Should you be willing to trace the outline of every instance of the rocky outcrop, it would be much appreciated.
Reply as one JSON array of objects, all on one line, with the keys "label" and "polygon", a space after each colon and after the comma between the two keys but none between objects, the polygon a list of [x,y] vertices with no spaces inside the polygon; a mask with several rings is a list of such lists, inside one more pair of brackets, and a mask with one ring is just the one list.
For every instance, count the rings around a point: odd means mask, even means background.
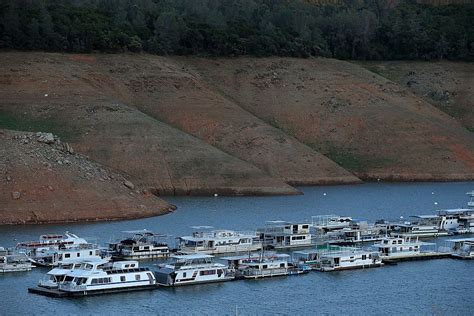
[{"label": "rocky outcrop", "polygon": [[121,184],[127,180],[121,175],[101,165],[91,161],[85,156],[78,154],[73,154],[65,150],[59,138],[49,133],[42,133],[36,134],[0,129],[0,224],[27,224],[128,219],[160,215],[174,210],[175,206],[171,205],[149,193],[125,187]]}]

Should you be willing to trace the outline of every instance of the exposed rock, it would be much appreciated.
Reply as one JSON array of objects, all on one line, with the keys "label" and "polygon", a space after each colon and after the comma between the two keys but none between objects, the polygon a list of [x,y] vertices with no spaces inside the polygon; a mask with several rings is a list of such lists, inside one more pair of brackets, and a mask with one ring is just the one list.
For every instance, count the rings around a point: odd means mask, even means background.
[{"label": "exposed rock", "polygon": [[13,191],[11,194],[12,198],[15,200],[16,200],[20,199],[21,195],[22,194],[18,191]]},{"label": "exposed rock", "polygon": [[135,185],[131,182],[127,180],[128,181],[124,181],[123,184],[128,188],[132,190],[135,188]]},{"label": "exposed rock", "polygon": [[45,133],[39,132],[37,133],[36,134],[38,143],[39,142],[48,144],[52,144],[55,142],[55,138],[53,134],[51,133]]}]

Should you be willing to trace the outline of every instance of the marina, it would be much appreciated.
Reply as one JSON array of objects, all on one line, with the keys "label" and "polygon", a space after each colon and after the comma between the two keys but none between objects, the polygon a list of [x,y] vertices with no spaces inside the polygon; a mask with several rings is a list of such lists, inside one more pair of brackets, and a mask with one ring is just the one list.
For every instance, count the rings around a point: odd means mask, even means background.
[{"label": "marina", "polygon": [[[441,267],[448,266],[456,267],[463,262],[470,263],[465,260],[453,260],[448,259],[444,260],[430,260],[422,262],[408,262],[392,267],[388,265],[383,266],[379,269],[367,269],[367,273],[363,274],[356,271],[334,271],[328,274],[330,279],[335,279],[331,282],[337,282],[336,280],[342,277],[345,279],[344,283],[349,285],[357,279],[360,282],[365,282],[369,284],[373,282],[378,282],[383,279],[388,280],[392,278],[399,273],[406,273],[410,270],[410,273],[417,273],[417,266],[424,270],[427,269],[429,270],[435,267],[440,267],[436,270],[442,271]],[[244,277],[244,281],[232,282],[218,282],[214,285],[196,285],[201,293],[197,293],[196,291],[186,290],[187,286],[183,288],[179,286],[175,289],[182,288],[184,289],[177,292],[159,291],[160,286],[152,289],[158,289],[158,292],[153,291],[148,294],[133,293],[133,290],[128,291],[124,291],[124,293],[130,293],[130,298],[134,297],[139,300],[142,300],[145,296],[152,295],[158,300],[174,297],[178,298],[182,296],[186,297],[186,302],[172,308],[179,310],[179,313],[186,311],[187,306],[193,302],[196,304],[196,300],[203,299],[212,293],[217,294],[217,289],[224,295],[230,291],[233,293],[236,291],[243,291],[238,295],[239,299],[243,299],[252,300],[252,297],[246,296],[244,288],[248,287]],[[316,272],[298,274],[302,277],[294,278],[267,278],[275,280],[270,283],[266,281],[252,281],[253,287],[261,288],[261,287],[265,288],[273,283],[272,287],[279,288],[283,286],[284,288],[289,287],[309,287],[308,281],[312,284],[317,281],[318,286],[315,288],[311,287],[310,293],[317,293],[320,297],[328,299],[328,297],[331,287],[330,285],[326,283],[326,277],[319,277],[324,274]],[[108,240],[110,235],[115,231],[120,230],[118,231],[126,230],[126,226],[122,226],[127,223],[121,222],[116,223],[85,225],[82,226],[92,228],[95,226],[110,225],[112,229],[108,230],[107,234],[102,235],[98,234],[97,236],[87,230],[75,229],[71,226],[78,226],[76,225],[69,225],[68,230],[73,231],[79,236],[92,236],[96,237],[100,240]],[[190,236],[185,233],[189,231],[189,227],[193,225],[186,226],[186,221],[180,224],[182,228],[172,224],[167,224],[173,229],[167,230],[165,226],[134,223],[131,228],[135,228],[146,227],[150,229],[163,231],[167,235],[171,236]],[[23,291],[28,287],[35,289],[31,291],[34,291],[38,290],[35,286],[42,277],[47,274],[49,270],[45,270],[44,268],[38,268],[31,272],[26,272],[22,278],[14,277],[24,284]],[[247,225],[241,225],[237,226],[224,222],[220,222],[219,226],[229,228],[234,231],[240,231],[261,225],[255,222],[262,219],[257,211],[251,221],[247,222]],[[296,267],[298,263],[295,258],[294,252],[310,252],[316,249],[316,247],[326,247],[323,245],[319,246],[314,244],[309,247],[307,247],[303,250],[299,250],[298,248],[282,249],[278,249],[278,253],[282,251],[287,253],[290,257],[288,259],[289,262],[293,262]],[[302,223],[307,222],[311,223],[311,221],[305,221],[304,218],[311,218],[313,212],[314,215],[314,209],[307,208],[306,216],[302,213],[296,214],[299,216],[293,216],[293,218],[289,218],[290,221],[296,223]],[[236,299],[231,299],[231,304],[227,301],[223,302],[219,310],[223,311],[227,309],[229,311],[235,309],[236,304],[240,309],[244,308]],[[32,232],[33,238],[21,238],[24,240],[31,239],[35,239],[34,236],[38,236],[43,232],[49,232],[60,231],[51,226],[46,229],[40,230],[36,227]],[[155,274],[160,268],[154,264],[163,264],[156,261],[152,261],[148,263],[143,261],[144,266],[149,268],[150,271]],[[343,216],[350,216],[353,218],[359,218],[362,213],[339,210],[337,213]],[[458,237],[451,237],[447,238],[439,237],[433,240],[439,240],[438,245],[446,243],[444,240],[460,238]],[[218,257],[214,257],[213,262],[220,263],[227,267],[226,261]],[[376,214],[373,216],[365,216],[374,222],[380,218],[381,214]],[[283,301],[283,296],[280,296],[270,289],[266,289],[273,295]],[[124,294],[118,294],[110,296],[110,300],[115,301],[117,300],[113,297],[123,297]],[[172,216],[178,215],[179,212],[168,217],[166,216],[158,219],[166,221],[167,218],[172,219]],[[202,307],[198,310],[213,314],[212,310],[208,310],[204,307]],[[443,279],[444,272],[439,272],[439,280],[445,280],[442,282],[450,282]],[[95,293],[91,292],[87,295],[110,293],[115,293],[115,289],[114,291],[106,292],[102,293],[98,292]],[[325,294],[319,290],[325,287],[330,289]],[[373,245],[381,242],[368,242],[367,246]],[[406,213],[394,213],[396,218],[401,217],[397,214],[402,214],[406,215]],[[50,288],[49,291],[53,290],[52,293],[57,293],[57,289]],[[224,199],[232,204],[232,200],[224,198],[219,198]],[[31,297],[29,300],[37,301],[38,299]],[[126,310],[128,309],[120,303],[116,302]],[[271,311],[271,307],[270,309],[264,309],[265,313]],[[269,300],[276,302],[276,297]],[[470,264],[464,268],[466,269],[470,269]],[[8,245],[4,240],[1,244]],[[213,298],[212,301],[218,301],[217,298]],[[101,301],[111,308],[109,304],[105,303],[105,301]],[[416,213],[429,213],[427,212],[420,212],[420,210]],[[251,307],[246,311],[253,311]],[[216,225],[211,221],[207,221],[211,224]],[[464,278],[460,275],[455,278]],[[133,310],[128,310],[129,312],[133,314]],[[232,212],[227,214],[232,217]],[[284,210],[284,204],[280,209]],[[260,223],[266,223],[263,219]],[[365,268],[357,270],[365,271]],[[8,281],[8,279],[4,279],[0,281]],[[212,199],[212,201],[217,201],[218,199]],[[334,245],[330,247],[341,247]],[[422,242],[432,242],[431,240]],[[68,294],[65,296],[74,295],[72,294]],[[194,288],[194,286],[190,286],[189,288]],[[165,307],[165,310],[171,311]],[[217,284],[226,283],[221,285],[217,285]],[[66,303],[65,306],[71,305]],[[121,226],[124,228],[116,228]],[[334,274],[334,278],[330,276]],[[300,295],[304,295],[302,291]],[[31,280],[25,283],[26,280]],[[411,283],[405,280],[404,282]],[[376,288],[376,285],[371,285]],[[20,295],[21,290],[17,295]],[[382,296],[384,292],[382,289]],[[369,219],[368,224],[371,222]],[[176,230],[177,233],[173,234]],[[419,275],[422,276],[423,272]],[[130,228],[130,222],[128,225]],[[364,244],[363,248],[366,248]],[[415,281],[417,278],[413,278]],[[156,294],[150,294],[152,293],[158,293]],[[402,308],[399,305],[398,308]],[[342,308],[344,309],[345,304]],[[385,216],[384,216],[386,218],[390,218]],[[461,267],[456,268],[460,269]]]}]

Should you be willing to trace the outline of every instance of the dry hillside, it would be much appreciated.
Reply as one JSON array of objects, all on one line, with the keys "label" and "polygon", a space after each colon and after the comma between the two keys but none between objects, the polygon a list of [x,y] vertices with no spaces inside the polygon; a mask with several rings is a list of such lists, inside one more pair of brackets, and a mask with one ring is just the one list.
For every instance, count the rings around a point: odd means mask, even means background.
[{"label": "dry hillside", "polygon": [[0,63],[2,69],[6,69],[0,81],[0,93],[2,97],[0,112],[4,118],[4,127],[18,129],[24,128],[51,131],[62,136],[74,146],[78,151],[103,164],[127,174],[133,182],[160,194],[208,194],[216,192],[220,194],[294,194],[298,191],[279,180],[271,177],[254,166],[219,150],[198,139],[142,113],[130,104],[125,90],[119,86],[115,86],[112,72],[105,74],[97,71],[98,66],[95,57],[70,55],[34,53],[3,53]]},{"label": "dry hillside", "polygon": [[383,76],[397,83],[437,107],[451,116],[457,119],[470,131],[474,133],[474,63],[458,62],[412,62],[391,61],[387,62],[364,62],[358,63],[373,72]]},{"label": "dry hillside", "polygon": [[281,129],[307,145],[331,158],[360,177],[366,179],[423,180],[474,179],[474,135],[462,127],[457,121],[395,83],[351,63],[329,59],[249,58],[231,59],[188,59],[187,63],[193,66],[204,78],[224,95],[238,103],[241,107],[267,122]]},{"label": "dry hillside", "polygon": [[38,135],[33,133],[17,132],[0,129],[0,198],[0,224],[8,224],[83,221],[111,220],[163,215],[176,208],[151,194],[144,193],[127,180],[121,175],[74,152],[74,148],[49,134],[49,139],[44,134]]}]

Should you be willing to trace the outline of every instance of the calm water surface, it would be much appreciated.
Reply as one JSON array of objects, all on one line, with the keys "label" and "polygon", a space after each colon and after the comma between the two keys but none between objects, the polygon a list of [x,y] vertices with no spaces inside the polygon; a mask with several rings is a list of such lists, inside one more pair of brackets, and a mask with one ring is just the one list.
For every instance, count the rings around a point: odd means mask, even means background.
[{"label": "calm water surface", "polygon": [[[0,275],[0,296],[2,300],[0,315],[34,315],[71,314],[134,315],[138,314],[187,315],[203,314],[214,315],[284,315],[345,314],[474,315],[474,262],[449,259],[409,262],[373,269],[322,273],[314,272],[301,276],[252,281],[241,281],[139,292],[72,299],[54,299],[27,293],[27,287],[34,286],[47,270],[38,267],[31,272],[4,275]],[[174,244],[174,237],[192,232],[191,225],[209,225],[219,228],[249,230],[264,226],[266,220],[284,220],[297,221],[310,220],[311,216],[335,213],[373,221],[381,218],[394,220],[416,214],[429,214],[440,208],[465,207],[467,200],[466,192],[474,189],[474,182],[428,183],[372,184],[301,188],[305,195],[288,197],[174,197],[166,199],[178,206],[178,211],[169,215],[139,220],[105,223],[0,227],[0,245],[13,246],[19,241],[36,240],[42,233],[71,231],[81,236],[94,238],[103,243],[120,237],[120,231],[145,228],[170,235],[169,242]]]}]

